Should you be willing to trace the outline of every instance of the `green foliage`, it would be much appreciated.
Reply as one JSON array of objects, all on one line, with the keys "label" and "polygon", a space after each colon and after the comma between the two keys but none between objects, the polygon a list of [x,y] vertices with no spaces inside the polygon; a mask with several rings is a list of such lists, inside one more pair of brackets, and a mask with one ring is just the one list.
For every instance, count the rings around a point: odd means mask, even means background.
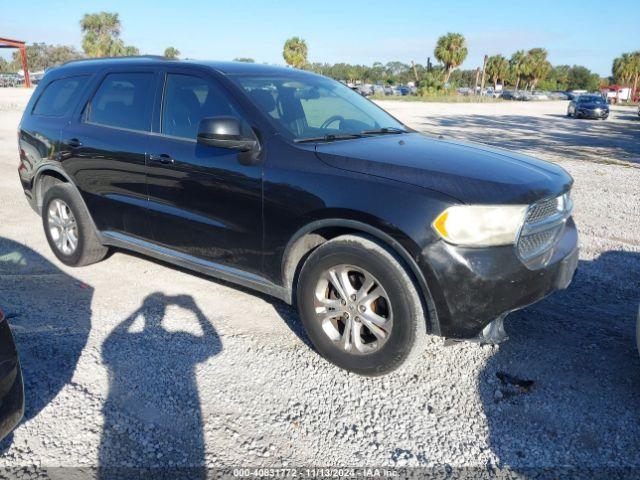
[{"label": "green foliage", "polygon": [[237,57],[233,59],[233,61],[247,63],[255,63],[255,61],[253,58],[243,57]]},{"label": "green foliage", "polygon": [[466,45],[466,41],[463,35],[458,33],[448,33],[445,35],[440,37],[437,42],[434,52],[436,59],[444,65],[446,73],[444,80],[444,84],[448,82],[452,71],[463,63],[467,56],[468,52]]},{"label": "green foliage", "polygon": [[509,81],[518,89],[520,85],[520,81],[525,73],[525,62],[526,54],[524,50],[519,50],[513,53],[509,61],[510,75]]},{"label": "green foliage", "polygon": [[[396,61],[385,64],[376,61],[372,66],[362,65],[356,65],[344,63],[331,64],[325,63],[312,63],[305,65],[304,69],[336,79],[351,82],[361,81],[367,83],[390,84],[414,82],[416,80],[414,71],[411,65]],[[422,64],[415,64],[415,71],[420,79],[427,70]]]},{"label": "green foliage", "polygon": [[[64,45],[48,45],[44,43],[35,43],[26,46],[27,62],[30,71],[41,71],[61,64],[71,60],[82,58],[82,54],[73,47]],[[16,72],[22,68],[20,52],[16,50],[12,54],[12,60],[9,65],[9,71]]]},{"label": "green foliage", "polygon": [[305,41],[298,37],[293,37],[286,40],[283,51],[283,57],[287,64],[296,68],[301,68],[305,66],[307,62],[308,49]]},{"label": "green foliage", "polygon": [[0,58],[0,73],[9,73],[14,71],[11,66],[10,62],[1,57]]},{"label": "green foliage", "polygon": [[444,73],[442,69],[434,69],[425,73],[422,78],[418,85],[418,94],[423,97],[429,96],[434,94],[442,90],[443,83],[442,80],[444,76],[443,73]]},{"label": "green foliage", "polygon": [[486,66],[486,72],[489,79],[496,86],[501,80],[503,84],[507,78],[509,74],[509,62],[504,56],[500,55],[495,55],[488,58]]},{"label": "green foliage", "polygon": [[180,56],[180,52],[177,48],[170,46],[165,49],[164,53],[164,57],[171,59],[176,59]]},{"label": "green foliage", "polygon": [[574,66],[569,69],[567,79],[567,88],[571,90],[576,89],[582,89],[590,91],[597,91],[600,86],[600,80],[599,75],[593,73],[585,67],[581,66]]},{"label": "green foliage", "polygon": [[120,38],[121,26],[118,13],[102,12],[91,14],[85,14],[80,23],[83,35],[82,46],[86,55],[90,57],[120,56],[129,55],[139,55],[138,48],[131,46],[125,46],[123,41]]}]

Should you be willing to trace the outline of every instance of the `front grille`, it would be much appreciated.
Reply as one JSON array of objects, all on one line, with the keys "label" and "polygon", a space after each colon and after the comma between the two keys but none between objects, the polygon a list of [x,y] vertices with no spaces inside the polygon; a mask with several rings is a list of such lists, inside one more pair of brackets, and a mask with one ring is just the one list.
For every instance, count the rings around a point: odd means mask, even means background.
[{"label": "front grille", "polygon": [[534,223],[544,219],[558,212],[558,198],[551,198],[553,199],[544,200],[532,205],[527,214],[526,223]]},{"label": "front grille", "polygon": [[571,214],[572,207],[569,192],[558,197],[542,200],[529,207],[517,244],[518,255],[529,268],[540,268],[548,263],[553,246],[560,236],[564,228],[565,223]]}]

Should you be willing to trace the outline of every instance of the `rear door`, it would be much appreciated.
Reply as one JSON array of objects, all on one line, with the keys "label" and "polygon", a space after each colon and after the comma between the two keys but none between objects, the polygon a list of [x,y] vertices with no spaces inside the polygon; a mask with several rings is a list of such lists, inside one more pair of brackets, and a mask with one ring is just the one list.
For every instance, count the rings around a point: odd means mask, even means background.
[{"label": "rear door", "polygon": [[64,168],[74,179],[83,196],[98,229],[104,231],[118,232],[137,237],[148,239],[151,235],[147,212],[146,169],[146,157],[153,110],[153,102],[157,80],[157,69],[149,67],[121,70],[110,70],[102,74],[96,83],[91,96],[68,126],[63,130],[60,147]]},{"label": "rear door", "polygon": [[[210,74],[190,69],[170,68],[164,72],[165,81],[163,91],[159,92],[156,106],[157,120],[149,146],[148,179],[149,206],[155,242],[194,257],[260,274],[262,267],[262,167],[245,165],[238,162],[238,151],[199,144],[196,139],[199,122],[202,118],[220,116],[234,116],[244,121],[244,114],[220,84]],[[247,121],[244,128],[251,130]]]}]

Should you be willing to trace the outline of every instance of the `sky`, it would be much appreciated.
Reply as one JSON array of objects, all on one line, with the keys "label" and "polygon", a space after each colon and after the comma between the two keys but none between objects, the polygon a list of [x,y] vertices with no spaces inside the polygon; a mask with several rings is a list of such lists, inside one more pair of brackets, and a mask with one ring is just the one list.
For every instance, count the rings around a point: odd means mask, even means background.
[{"label": "sky", "polygon": [[[237,57],[250,57],[259,62],[283,64],[282,47],[287,37],[298,36],[306,40],[309,51],[308,60],[314,62],[371,64],[376,61],[395,61],[425,63],[432,56],[437,37],[448,32],[459,32],[466,37],[469,53],[461,68],[474,69],[482,64],[483,55],[500,53],[508,57],[514,50],[541,47],[548,49],[551,64],[583,65],[603,76],[610,76],[612,60],[622,53],[640,49],[640,35],[637,0],[619,0],[612,2],[585,0],[488,1],[376,0],[272,0],[268,1],[230,0],[137,1],[99,0],[31,0],[24,2],[3,0],[0,9],[0,37],[36,42],[73,45],[81,49],[80,20],[84,13],[107,11],[119,13],[122,25],[121,37],[125,43],[138,47],[142,53],[161,54],[168,45],[178,48],[183,58],[230,60]],[[0,55],[8,58],[11,51],[3,51]]]}]

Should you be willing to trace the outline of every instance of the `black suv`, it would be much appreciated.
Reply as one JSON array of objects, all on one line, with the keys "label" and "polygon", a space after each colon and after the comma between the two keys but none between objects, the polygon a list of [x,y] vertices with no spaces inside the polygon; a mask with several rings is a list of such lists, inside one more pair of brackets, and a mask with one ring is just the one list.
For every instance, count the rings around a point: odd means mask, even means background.
[{"label": "black suv", "polygon": [[338,82],[303,71],[254,64],[177,61],[142,57],[75,61],[47,73],[30,100],[19,128],[20,178],[29,203],[42,217],[46,236],[57,257],[67,265],[80,266],[103,260],[111,246],[132,250],[296,303],[310,339],[322,355],[341,367],[369,376],[389,372],[420,352],[428,332],[455,339],[479,338],[499,340],[503,316],[570,284],[577,262],[577,231],[571,216],[571,178],[561,167],[508,151],[430,138],[408,128],[368,100]]}]

